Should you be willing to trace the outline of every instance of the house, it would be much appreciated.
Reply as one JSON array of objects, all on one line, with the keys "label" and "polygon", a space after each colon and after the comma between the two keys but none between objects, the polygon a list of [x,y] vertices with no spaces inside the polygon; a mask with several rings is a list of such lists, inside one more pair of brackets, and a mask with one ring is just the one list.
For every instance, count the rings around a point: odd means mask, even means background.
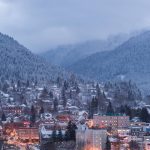
[{"label": "house", "polygon": [[22,114],[24,111],[24,107],[20,106],[13,105],[9,105],[7,106],[3,106],[2,108],[5,114]]}]

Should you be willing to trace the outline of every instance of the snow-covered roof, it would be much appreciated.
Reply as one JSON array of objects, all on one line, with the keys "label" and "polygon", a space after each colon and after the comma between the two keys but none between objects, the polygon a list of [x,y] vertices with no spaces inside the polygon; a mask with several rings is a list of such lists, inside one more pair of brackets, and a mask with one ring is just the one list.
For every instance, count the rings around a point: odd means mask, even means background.
[{"label": "snow-covered roof", "polygon": [[24,104],[22,104],[21,107],[26,107],[26,105]]},{"label": "snow-covered roof", "polygon": [[65,122],[58,122],[58,125],[61,126],[66,126],[69,125]]},{"label": "snow-covered roof", "polygon": [[48,103],[52,102],[49,100],[42,100],[42,102]]},{"label": "snow-covered roof", "polygon": [[48,113],[44,113],[43,115],[45,119],[52,119],[52,114]]},{"label": "snow-covered roof", "polygon": [[[51,136],[53,132],[53,130],[46,130],[44,126],[42,126],[41,131],[42,136],[45,138],[49,138],[49,136]],[[65,130],[62,130],[62,134],[64,135],[65,134]],[[56,130],[56,134],[60,133],[58,132],[60,131]]]},{"label": "snow-covered roof", "polygon": [[87,112],[83,110],[84,111],[80,111],[79,114],[79,116],[81,116],[85,114],[89,114]]},{"label": "snow-covered roof", "polygon": [[52,132],[54,131],[50,130],[46,130],[44,126],[41,128],[41,133],[44,135],[52,135]]},{"label": "snow-covered roof", "polygon": [[42,91],[44,89],[42,88],[37,88],[37,90]]},{"label": "snow-covered roof", "polygon": [[9,94],[2,93],[4,94],[2,95],[6,98],[10,97],[9,96]]},{"label": "snow-covered roof", "polygon": [[76,106],[69,106],[68,109],[80,109]]}]

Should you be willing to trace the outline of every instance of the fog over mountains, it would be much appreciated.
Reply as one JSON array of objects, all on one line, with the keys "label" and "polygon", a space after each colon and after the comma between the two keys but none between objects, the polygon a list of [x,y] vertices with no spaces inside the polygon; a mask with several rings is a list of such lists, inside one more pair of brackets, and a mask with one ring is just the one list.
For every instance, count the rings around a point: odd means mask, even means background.
[{"label": "fog over mountains", "polygon": [[[137,83],[140,88],[146,90],[144,91],[149,91],[150,87],[150,31],[146,31],[134,36],[130,38],[127,36],[116,36],[108,39],[104,41],[95,40],[79,44],[59,47],[55,50],[52,50],[42,54],[43,58],[32,53],[26,48],[10,37],[1,33],[0,34],[0,53],[1,57],[0,62],[0,79],[19,80],[37,80],[41,81],[46,80],[53,80],[60,76],[64,77],[68,75],[68,72],[64,71],[61,67],[66,69],[67,71],[82,75],[82,77],[88,78],[92,80],[96,80],[101,82],[119,80],[131,80]],[[55,64],[61,66],[56,68]]]},{"label": "fog over mountains", "polygon": [[141,88],[145,90],[149,90],[150,88],[150,31],[146,31],[146,32],[131,38],[113,50],[114,51],[102,52],[96,53],[70,66],[69,65],[69,69],[74,71],[75,72],[84,76],[88,76],[90,78],[96,79],[102,81],[115,80],[120,78],[126,80],[131,80],[137,83]]},{"label": "fog over mountains", "polygon": [[58,65],[63,67],[67,67],[91,55],[97,52],[106,51],[107,51],[111,50],[115,48],[121,44],[129,38],[129,35],[124,34],[120,34],[120,35],[113,36],[108,38],[109,39],[103,40],[96,40],[84,42],[79,44],[63,46],[59,46],[58,48],[51,50],[48,51],[40,54],[42,56],[49,62],[53,64]]},{"label": "fog over mountains", "polygon": [[131,80],[137,83],[140,88],[146,90],[150,90],[150,31],[144,31],[130,38],[121,36],[118,38],[112,38],[111,40],[101,41],[97,41],[86,43],[80,44],[76,46],[69,47],[62,47],[52,51],[48,52],[42,55],[52,63],[60,65],[73,72],[81,75],[88,78],[100,81],[126,80]]}]

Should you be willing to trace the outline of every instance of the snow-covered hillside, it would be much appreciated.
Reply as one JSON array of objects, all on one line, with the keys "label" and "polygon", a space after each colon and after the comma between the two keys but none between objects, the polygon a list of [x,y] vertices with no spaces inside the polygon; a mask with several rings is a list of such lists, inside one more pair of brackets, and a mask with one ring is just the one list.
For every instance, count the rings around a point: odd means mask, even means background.
[{"label": "snow-covered hillside", "polygon": [[70,66],[69,69],[74,71],[75,72],[91,78],[96,79],[102,81],[115,80],[121,77],[121,79],[126,80],[131,80],[137,83],[138,85],[139,86],[145,90],[146,90],[150,89],[150,31],[147,31],[143,33],[134,37],[133,37],[112,51],[104,52],[100,52],[92,55]]},{"label": "snow-covered hillside", "polygon": [[33,80],[51,80],[55,78],[57,78],[57,76],[61,76],[63,75],[63,71],[59,68],[49,64],[41,58],[38,56],[31,53],[28,49],[21,45],[16,41],[12,38],[8,36],[1,33],[0,34],[0,79],[2,80],[6,79],[15,80],[28,80],[26,79]]}]

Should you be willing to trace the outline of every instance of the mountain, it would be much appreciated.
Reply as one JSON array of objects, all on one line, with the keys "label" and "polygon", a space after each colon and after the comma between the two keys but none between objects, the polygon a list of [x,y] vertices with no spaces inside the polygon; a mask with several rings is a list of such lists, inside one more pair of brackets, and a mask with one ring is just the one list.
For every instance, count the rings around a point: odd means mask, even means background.
[{"label": "mountain", "polygon": [[122,34],[114,36],[107,38],[109,39],[103,40],[95,40],[82,43],[73,45],[61,46],[60,46],[57,48],[46,52],[41,54],[40,55],[44,57],[48,61],[52,64],[55,64],[60,66],[67,67],[74,63],[78,62],[78,61],[87,57],[94,53],[102,51],[106,51],[111,50],[115,48],[119,45],[121,44],[129,38],[129,35],[125,35]]},{"label": "mountain", "polygon": [[113,50],[111,51],[103,52],[99,52],[79,61],[78,62],[74,64],[69,66],[68,68],[73,71],[86,77],[102,81],[114,80],[118,79],[125,80],[132,80],[136,82],[141,88],[145,90],[149,90],[150,88],[150,31],[145,31],[147,32],[141,33],[141,34],[131,38],[127,41]]},{"label": "mountain", "polygon": [[16,41],[12,38],[8,36],[1,33],[0,34],[0,79],[3,80],[7,79],[8,80],[28,80],[26,79],[33,80],[51,80],[59,75],[59,76],[63,75],[63,71],[59,68],[49,64],[42,58],[41,58],[38,56],[31,53],[28,49],[21,45]]}]

